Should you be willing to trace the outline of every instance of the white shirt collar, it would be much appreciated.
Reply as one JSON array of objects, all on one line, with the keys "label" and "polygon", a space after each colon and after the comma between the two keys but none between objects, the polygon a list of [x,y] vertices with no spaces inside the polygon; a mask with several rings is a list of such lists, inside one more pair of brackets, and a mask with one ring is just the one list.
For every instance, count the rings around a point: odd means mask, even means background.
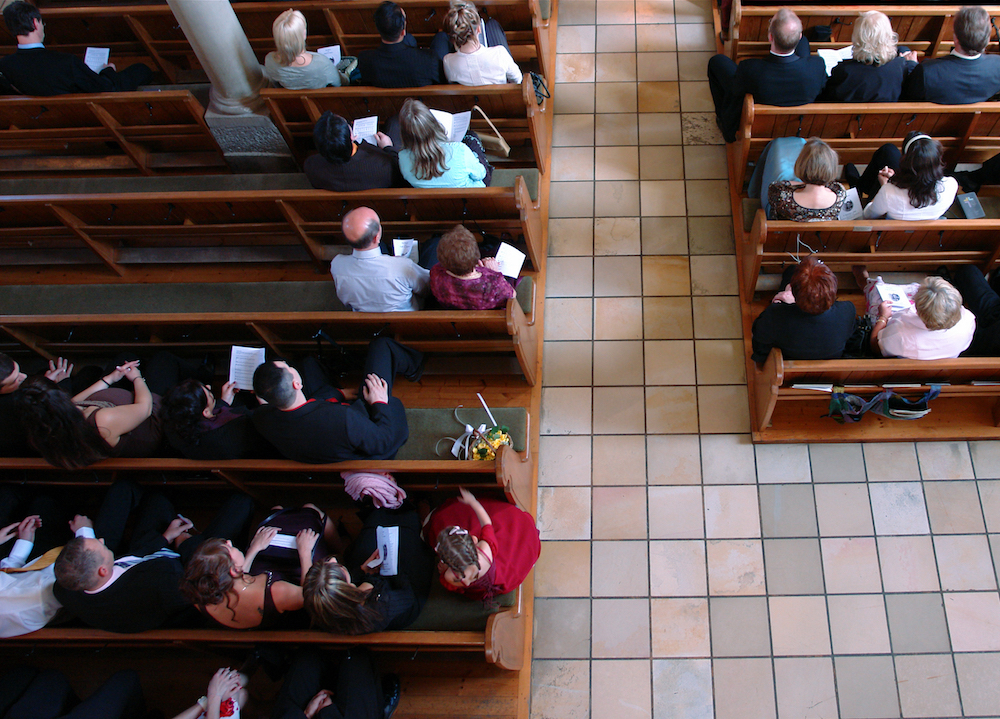
[{"label": "white shirt collar", "polygon": [[793,49],[792,51],[785,53],[777,53],[772,50],[769,52],[773,55],[777,57],[789,57],[795,54],[795,50]]},{"label": "white shirt collar", "polygon": [[950,54],[956,57],[958,57],[964,60],[973,60],[977,59],[981,56],[981,52],[974,55],[963,55],[959,53],[953,48]]},{"label": "white shirt collar", "polygon": [[378,257],[382,254],[380,246],[376,246],[376,247],[364,250],[354,249],[352,253],[353,256],[364,259],[369,259]]},{"label": "white shirt collar", "polygon": [[44,48],[43,43],[30,43],[26,44],[18,44],[18,49],[29,49]]}]

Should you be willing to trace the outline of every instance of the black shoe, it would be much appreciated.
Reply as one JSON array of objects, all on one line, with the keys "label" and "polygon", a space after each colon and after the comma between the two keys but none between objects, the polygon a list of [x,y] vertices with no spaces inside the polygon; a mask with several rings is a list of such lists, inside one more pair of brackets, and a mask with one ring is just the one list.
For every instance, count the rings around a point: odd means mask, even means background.
[{"label": "black shoe", "polygon": [[407,380],[414,383],[419,381],[423,375],[427,360],[427,353],[422,354],[420,362],[416,370],[410,374],[405,376]]},{"label": "black shoe", "polygon": [[971,172],[967,171],[956,171],[951,173],[951,176],[955,178],[965,192],[978,192],[981,187],[981,183],[974,179]]},{"label": "black shoe", "polygon": [[399,676],[395,674],[384,674],[382,677],[382,687],[385,704],[383,711],[383,719],[388,719],[392,716],[399,704],[401,696],[401,685]]}]

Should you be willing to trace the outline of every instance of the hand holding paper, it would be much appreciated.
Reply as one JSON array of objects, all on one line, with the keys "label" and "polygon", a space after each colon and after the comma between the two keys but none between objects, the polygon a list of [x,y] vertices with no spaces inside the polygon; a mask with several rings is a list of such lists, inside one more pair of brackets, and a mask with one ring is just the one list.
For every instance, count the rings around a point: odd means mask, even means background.
[{"label": "hand holding paper", "polygon": [[232,349],[229,379],[238,389],[253,391],[253,376],[257,367],[265,362],[265,348],[256,348],[233,346]]}]

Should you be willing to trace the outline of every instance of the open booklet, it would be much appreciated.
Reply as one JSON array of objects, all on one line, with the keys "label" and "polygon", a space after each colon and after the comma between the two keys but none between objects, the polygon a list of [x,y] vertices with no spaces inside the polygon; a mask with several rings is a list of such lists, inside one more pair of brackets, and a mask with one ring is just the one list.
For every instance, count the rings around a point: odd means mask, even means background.
[{"label": "open booklet", "polygon": [[341,45],[332,45],[318,48],[316,52],[328,58],[336,65],[340,62],[342,56],[341,53]]},{"label": "open booklet", "polygon": [[524,253],[505,242],[500,245],[495,258],[500,265],[500,270],[502,274],[513,279],[518,279],[522,267],[526,257]]},{"label": "open booklet", "polygon": [[353,126],[352,131],[354,136],[357,141],[365,141],[373,145],[377,145],[377,141],[376,134],[378,130],[378,116],[372,116],[370,117],[356,119]]},{"label": "open booklet", "polygon": [[910,308],[912,304],[906,293],[907,286],[902,285],[883,283],[875,284],[875,288],[883,302],[888,301],[892,303],[892,311],[897,312],[904,311]]},{"label": "open booklet", "polygon": [[254,348],[238,346],[232,346],[229,381],[234,382],[239,390],[253,391],[253,378],[256,368],[265,362],[266,348]]},{"label": "open booklet", "polygon": [[88,47],[85,52],[84,63],[92,70],[98,74],[108,63],[110,56],[110,48],[106,48]]},{"label": "open booklet", "polygon": [[467,111],[453,114],[440,110],[434,109],[430,109],[431,114],[437,119],[444,129],[449,142],[460,142],[465,137],[471,122],[471,111]]},{"label": "open booklet", "polygon": [[399,527],[395,526],[385,527],[377,525],[376,530],[377,547],[379,554],[377,559],[369,563],[369,568],[379,567],[380,576],[394,576],[398,574]]},{"label": "open booklet", "polygon": [[838,49],[833,49],[821,48],[816,51],[818,56],[824,60],[826,73],[829,77],[834,67],[842,61],[851,59],[853,56],[853,45],[848,45]]}]

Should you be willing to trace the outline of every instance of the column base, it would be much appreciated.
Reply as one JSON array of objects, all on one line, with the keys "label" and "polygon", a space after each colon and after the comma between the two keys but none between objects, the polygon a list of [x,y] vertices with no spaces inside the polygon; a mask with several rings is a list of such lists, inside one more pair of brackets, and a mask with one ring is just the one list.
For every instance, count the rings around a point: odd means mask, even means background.
[{"label": "column base", "polygon": [[294,172],[298,170],[295,160],[284,139],[265,111],[240,115],[223,114],[213,111],[212,104],[205,115],[205,121],[222,150],[227,163],[235,173]]}]

